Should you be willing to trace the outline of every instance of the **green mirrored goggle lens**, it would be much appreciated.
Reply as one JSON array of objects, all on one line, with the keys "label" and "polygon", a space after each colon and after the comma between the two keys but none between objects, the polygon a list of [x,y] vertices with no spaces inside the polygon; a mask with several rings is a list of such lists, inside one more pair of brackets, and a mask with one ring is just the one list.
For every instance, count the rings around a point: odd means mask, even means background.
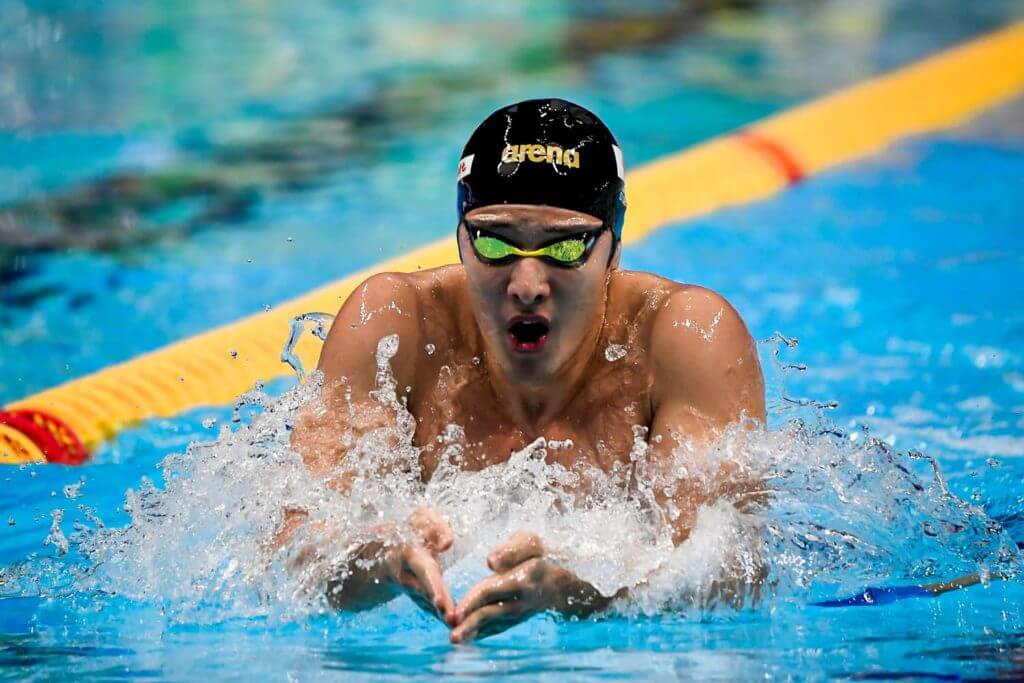
[{"label": "green mirrored goggle lens", "polygon": [[486,259],[497,260],[513,255],[515,250],[514,246],[494,237],[486,236],[478,236],[472,243],[475,249],[479,255]]},{"label": "green mirrored goggle lens", "polygon": [[472,242],[475,251],[483,258],[487,260],[500,260],[512,256],[547,257],[564,264],[571,264],[576,262],[584,256],[587,246],[583,238],[575,237],[558,241],[536,250],[523,250],[496,237],[484,235],[478,235]]},{"label": "green mirrored goggle lens", "polygon": [[573,238],[556,242],[549,245],[540,250],[552,258],[560,262],[567,263],[571,263],[580,259],[586,250],[586,246],[583,240],[578,238]]}]

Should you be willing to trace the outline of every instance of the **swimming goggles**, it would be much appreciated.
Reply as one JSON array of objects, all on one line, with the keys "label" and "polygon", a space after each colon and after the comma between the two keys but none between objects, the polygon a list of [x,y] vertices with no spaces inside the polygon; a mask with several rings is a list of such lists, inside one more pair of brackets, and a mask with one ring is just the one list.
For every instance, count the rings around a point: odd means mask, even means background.
[{"label": "swimming goggles", "polygon": [[524,250],[491,233],[467,227],[470,243],[480,260],[491,265],[502,265],[522,257],[534,257],[557,266],[571,268],[579,267],[586,262],[603,228],[593,231],[558,238],[534,250]]}]

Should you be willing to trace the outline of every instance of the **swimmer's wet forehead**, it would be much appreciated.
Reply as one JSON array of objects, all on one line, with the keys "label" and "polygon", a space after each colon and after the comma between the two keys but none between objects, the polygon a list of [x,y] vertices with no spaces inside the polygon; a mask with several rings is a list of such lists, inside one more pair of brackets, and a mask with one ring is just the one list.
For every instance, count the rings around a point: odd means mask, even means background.
[{"label": "swimmer's wet forehead", "polygon": [[599,218],[580,212],[553,207],[522,205],[493,205],[475,209],[467,213],[465,219],[467,226],[476,229],[499,230],[520,230],[525,232],[556,233],[574,233],[598,229],[602,227],[602,222]]}]

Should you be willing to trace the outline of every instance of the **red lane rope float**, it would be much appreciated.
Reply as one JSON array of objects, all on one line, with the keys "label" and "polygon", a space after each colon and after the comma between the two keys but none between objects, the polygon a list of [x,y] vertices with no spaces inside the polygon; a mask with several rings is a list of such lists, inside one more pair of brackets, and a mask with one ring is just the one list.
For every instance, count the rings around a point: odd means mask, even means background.
[{"label": "red lane rope float", "polygon": [[764,135],[751,130],[743,130],[734,134],[737,140],[762,157],[766,159],[784,175],[788,184],[792,185],[798,183],[804,179],[806,174],[802,166],[795,157],[783,144]]},{"label": "red lane rope float", "polygon": [[[26,438],[43,456],[48,463],[72,465],[80,465],[89,458],[89,454],[78,437],[67,424],[49,413],[36,409],[16,409],[12,410],[0,410],[0,426],[4,426]],[[9,447],[15,456],[26,449],[24,442],[8,434],[8,438],[0,438],[0,448]]]}]

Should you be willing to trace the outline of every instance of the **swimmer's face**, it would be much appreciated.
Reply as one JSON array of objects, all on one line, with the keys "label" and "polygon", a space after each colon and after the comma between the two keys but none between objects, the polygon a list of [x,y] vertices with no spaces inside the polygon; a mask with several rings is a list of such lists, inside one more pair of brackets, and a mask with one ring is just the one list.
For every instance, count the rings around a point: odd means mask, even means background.
[{"label": "swimmer's face", "polygon": [[467,214],[457,234],[468,283],[471,303],[477,323],[491,350],[497,350],[497,359],[511,376],[522,381],[540,382],[571,362],[580,345],[599,325],[604,311],[609,260],[613,239],[609,230],[600,231],[584,262],[577,267],[563,267],[536,257],[516,258],[505,264],[486,264],[477,254],[470,240],[470,230],[482,231],[524,250],[534,250],[561,238],[569,238],[601,229],[601,220],[587,214],[553,207],[521,205],[497,205],[475,209]]}]

